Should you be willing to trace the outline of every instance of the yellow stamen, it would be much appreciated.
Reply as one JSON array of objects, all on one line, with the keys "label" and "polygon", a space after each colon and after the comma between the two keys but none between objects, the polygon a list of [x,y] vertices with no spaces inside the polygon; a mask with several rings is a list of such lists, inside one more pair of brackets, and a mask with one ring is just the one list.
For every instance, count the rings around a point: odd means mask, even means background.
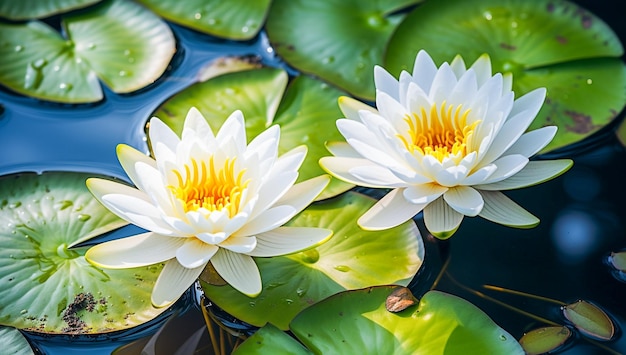
[{"label": "yellow stamen", "polygon": [[200,161],[200,167],[195,159],[191,159],[190,165],[185,163],[185,179],[178,170],[172,170],[178,181],[178,186],[169,186],[175,197],[182,201],[184,205],[185,212],[192,211],[196,211],[201,208],[211,211],[226,210],[231,218],[237,214],[243,190],[247,187],[250,180],[242,181],[245,169],[235,173],[235,159],[227,159],[221,169],[217,170],[212,156],[207,165],[205,161]]},{"label": "yellow stamen", "polygon": [[451,157],[458,163],[464,157],[468,154],[467,148],[470,144],[475,128],[480,121],[475,121],[468,125],[467,120],[470,110],[462,110],[462,105],[458,105],[456,108],[447,105],[445,100],[438,111],[436,104],[432,106],[429,113],[424,107],[419,113],[413,113],[405,118],[409,128],[409,139],[399,135],[399,137],[410,152],[417,151],[424,155],[431,155],[441,162],[446,158]]}]

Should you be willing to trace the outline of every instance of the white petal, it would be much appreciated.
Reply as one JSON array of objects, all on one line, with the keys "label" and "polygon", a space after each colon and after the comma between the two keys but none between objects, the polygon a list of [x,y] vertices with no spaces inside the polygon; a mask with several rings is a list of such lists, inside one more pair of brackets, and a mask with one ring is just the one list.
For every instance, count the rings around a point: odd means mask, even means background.
[{"label": "white petal", "polygon": [[130,268],[150,265],[158,263],[174,258],[177,249],[184,244],[186,238],[170,237],[164,236],[150,232],[114,240],[95,245],[87,250],[85,257],[89,262],[103,268]]},{"label": "white petal", "polygon": [[127,221],[148,230],[165,235],[171,235],[173,232],[169,226],[161,221],[159,210],[148,201],[148,197],[142,192],[126,185],[103,179],[93,178],[87,179],[87,186],[91,193],[105,206],[112,212]]},{"label": "white petal", "polygon": [[528,163],[528,158],[521,155],[507,155],[493,162],[497,167],[496,171],[488,178],[482,184],[489,184],[497,182],[508,178],[512,176],[522,170]]},{"label": "white petal", "polygon": [[159,119],[157,117],[153,117],[149,123],[149,131],[148,131],[151,143],[153,146],[159,142],[163,144],[167,147],[172,151],[176,151],[176,148],[180,142],[179,137],[164,123]]},{"label": "white petal", "polygon": [[222,242],[228,237],[230,236],[230,235],[223,232],[217,232],[213,233],[209,232],[204,232],[206,233],[197,233],[195,236],[200,240],[206,244],[218,244]]},{"label": "white petal", "polygon": [[304,227],[280,227],[273,230],[263,233],[257,235],[257,247],[246,255],[258,257],[270,257],[284,255],[299,252],[322,243],[329,239],[333,234],[332,230],[320,228]]},{"label": "white petal", "polygon": [[255,297],[262,291],[261,277],[257,266],[251,256],[231,252],[221,248],[212,259],[211,262],[220,276],[234,288],[246,295],[250,297]]},{"label": "white petal", "polygon": [[453,209],[444,201],[442,197],[427,205],[424,210],[424,223],[429,232],[434,236],[440,239],[448,239],[455,233],[463,219],[464,215],[457,212]]},{"label": "white petal", "polygon": [[524,111],[506,121],[499,132],[497,134],[488,150],[480,161],[488,164],[489,163],[498,158],[517,141],[534,118],[534,116],[529,116],[528,111]]},{"label": "white petal", "polygon": [[184,121],[184,125],[182,135],[182,140],[194,139],[197,137],[202,137],[202,139],[209,139],[213,142],[214,135],[208,123],[198,109],[192,106],[188,111],[186,117]]},{"label": "white petal", "polygon": [[417,55],[414,64],[412,74],[415,83],[417,83],[425,92],[429,92],[434,78],[437,72],[437,67],[431,57],[424,50],[420,50]]},{"label": "white petal", "polygon": [[[469,170],[466,166],[460,165],[454,165],[456,166],[451,166],[439,171],[435,175],[435,179],[437,183],[443,186],[453,187],[458,185],[468,176]],[[450,160],[449,163],[453,163]]]},{"label": "white petal", "polygon": [[290,188],[292,188],[295,182],[298,177],[298,173],[294,171],[288,171],[272,176],[260,189],[258,193],[258,200],[250,218],[255,218],[259,213],[268,208],[275,205],[276,201],[288,192]]},{"label": "white petal", "polygon": [[394,189],[381,199],[358,219],[357,224],[365,230],[383,230],[395,227],[411,219],[424,208],[427,204],[414,204],[407,201],[403,195],[403,189]]},{"label": "white petal", "polygon": [[479,216],[496,223],[512,227],[523,228],[530,228],[534,227],[539,223],[539,219],[531,214],[500,192],[494,191],[480,191],[481,194],[485,202],[485,205]]},{"label": "white petal", "polygon": [[281,205],[261,212],[258,216],[244,225],[235,233],[239,236],[249,236],[268,231],[281,226],[294,216],[298,212],[294,207],[286,205]]},{"label": "white petal", "polygon": [[191,269],[202,266],[207,264],[211,257],[216,253],[219,248],[217,246],[205,243],[195,238],[185,238],[185,242],[176,252],[176,258],[183,267]]},{"label": "white petal", "polygon": [[452,92],[457,83],[457,79],[456,76],[450,67],[448,63],[443,63],[440,67],[438,71],[433,80],[431,88],[429,93],[429,97],[432,101],[437,102],[442,102],[448,98]]},{"label": "white petal", "polygon": [[448,188],[434,183],[428,184],[422,184],[418,185],[410,186],[403,190],[403,194],[406,199],[412,203],[417,204],[426,204],[436,199],[448,190]]},{"label": "white petal", "polygon": [[376,96],[376,106],[378,109],[379,113],[364,112],[360,114],[362,119],[365,116],[381,117],[385,120],[390,121],[395,127],[396,121],[403,121],[408,113],[406,108],[398,102],[397,98],[391,96],[384,92],[378,92]]},{"label": "white petal", "polygon": [[487,54],[483,54],[472,64],[470,68],[475,72],[479,87],[485,84],[485,83],[492,75],[492,71],[490,58]]},{"label": "white petal", "polygon": [[557,126],[547,126],[529,132],[522,135],[509,149],[505,151],[503,155],[516,154],[520,154],[529,157],[533,156],[548,144],[554,137],[557,131]]},{"label": "white petal", "polygon": [[216,136],[217,142],[225,142],[231,140],[235,142],[238,152],[243,153],[247,145],[247,141],[245,128],[245,124],[242,112],[240,110],[236,110],[226,119]]},{"label": "white petal", "polygon": [[469,101],[468,98],[476,94],[478,89],[475,71],[471,70],[466,72],[461,76],[459,78],[458,82],[454,88],[450,95],[446,100],[447,104],[455,106],[462,104],[464,104]]},{"label": "white petal", "polygon": [[286,205],[293,207],[298,213],[309,205],[326,187],[330,181],[330,177],[327,175],[322,175],[303,181],[292,186],[290,190],[277,201],[273,206]]},{"label": "white petal", "polygon": [[243,253],[247,254],[253,250],[257,245],[257,240],[255,236],[248,236],[242,237],[233,235],[228,238],[218,245],[223,248],[224,248],[236,253]]},{"label": "white petal", "polygon": [[514,175],[504,180],[489,184],[473,186],[477,189],[484,190],[508,190],[531,186],[550,180],[562,174],[571,168],[573,164],[572,160],[566,159],[560,160],[536,161],[529,162],[523,169]]},{"label": "white petal", "polygon": [[461,185],[470,186],[474,185],[481,184],[485,181],[497,170],[497,166],[494,164],[490,164],[479,169],[473,173],[469,175],[462,181]]},{"label": "white petal", "polygon": [[261,160],[265,159],[265,157],[272,156],[276,158],[278,151],[278,143],[280,139],[280,127],[277,125],[273,125],[254,137],[247,147],[246,154],[250,154],[252,152],[258,153]]},{"label": "white petal", "polygon": [[546,94],[546,88],[539,88],[534,90],[515,100],[514,104],[509,116],[512,117],[523,111],[528,111],[528,115],[535,117],[539,112],[544,102]]},{"label": "white petal", "polygon": [[329,152],[335,156],[342,157],[358,158],[362,158],[362,156],[348,144],[345,142],[327,142],[326,147]]},{"label": "white petal", "polygon": [[338,104],[340,109],[347,119],[353,120],[360,121],[359,112],[361,110],[366,110],[375,113],[379,112],[375,108],[353,98],[345,96],[341,96],[338,100]]},{"label": "white petal", "polygon": [[[398,175],[386,168],[375,165],[371,166],[357,166],[350,169],[349,173],[357,179],[366,183],[367,185],[376,186],[396,187],[407,186],[404,181],[399,180]],[[416,175],[415,178],[419,178]]]},{"label": "white petal", "polygon": [[383,68],[377,65],[374,68],[374,78],[375,86],[376,90],[379,90],[388,94],[397,101],[401,100],[399,96],[399,87],[398,80],[395,78]]},{"label": "white petal", "polygon": [[155,307],[165,307],[175,302],[197,279],[206,265],[204,265],[191,269],[186,268],[180,265],[176,259],[172,259],[167,262],[161,272],[156,282],[151,296],[152,302]]},{"label": "white petal", "polygon": [[456,211],[464,215],[472,217],[478,215],[482,208],[483,208],[484,202],[480,194],[474,188],[463,186],[457,186],[459,187],[450,188],[443,196],[446,203]]},{"label": "white petal", "polygon": [[375,188],[383,188],[392,186],[403,183],[403,181],[399,179],[389,181],[389,185],[379,185],[371,184],[358,178],[351,174],[351,170],[356,167],[361,167],[365,168],[369,167],[378,169],[379,165],[375,164],[369,160],[362,158],[361,159],[355,158],[333,157],[324,157],[320,159],[319,163],[322,168],[330,174],[339,179],[345,182],[361,186]]},{"label": "white petal", "polygon": [[452,69],[456,76],[456,77],[460,79],[467,71],[465,63],[461,55],[456,55],[450,64],[451,69]]},{"label": "white petal", "polygon": [[125,144],[119,144],[116,148],[117,155],[118,159],[124,170],[129,177],[133,183],[141,189],[143,189],[143,186],[141,186],[141,180],[135,168],[137,162],[141,162],[152,167],[156,169],[156,163],[154,159],[132,147]]}]

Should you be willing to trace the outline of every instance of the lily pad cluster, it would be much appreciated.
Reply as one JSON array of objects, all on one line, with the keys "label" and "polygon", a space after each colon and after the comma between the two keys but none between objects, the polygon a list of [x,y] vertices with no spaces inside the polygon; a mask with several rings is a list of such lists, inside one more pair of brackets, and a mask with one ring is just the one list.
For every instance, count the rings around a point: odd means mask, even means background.
[{"label": "lily pad cluster", "polygon": [[381,286],[339,293],[302,311],[289,325],[294,338],[269,323],[234,350],[233,354],[266,354],[278,349],[289,349],[294,354],[317,354],[336,353],[355,354],[362,353],[391,354],[445,353],[456,354],[525,354],[514,337],[496,325],[487,315],[470,303],[458,297],[438,291],[427,292],[421,299],[419,304],[397,313],[388,312],[385,308],[385,299],[394,290],[395,286]]},{"label": "lily pad cluster", "polygon": [[[97,5],[84,12],[73,12],[62,15],[60,25],[63,31],[58,31],[45,22],[37,20],[25,22],[0,22],[0,83],[18,93],[49,101],[72,103],[96,102],[104,98],[101,83],[107,86],[115,93],[130,93],[155,82],[165,71],[176,50],[176,44],[170,28],[162,19],[143,7],[131,1],[111,0]],[[33,5],[33,10],[41,7]],[[37,4],[50,4],[45,1]]]},{"label": "lily pad cluster", "polygon": [[0,325],[41,333],[62,334],[81,334],[104,333],[132,327],[147,322],[166,310],[155,308],[150,304],[150,294],[161,265],[123,270],[101,270],[88,263],[83,257],[88,247],[73,247],[79,243],[127,224],[94,200],[85,185],[88,174],[51,172],[40,175],[32,173],[5,176],[0,178],[0,286]]}]

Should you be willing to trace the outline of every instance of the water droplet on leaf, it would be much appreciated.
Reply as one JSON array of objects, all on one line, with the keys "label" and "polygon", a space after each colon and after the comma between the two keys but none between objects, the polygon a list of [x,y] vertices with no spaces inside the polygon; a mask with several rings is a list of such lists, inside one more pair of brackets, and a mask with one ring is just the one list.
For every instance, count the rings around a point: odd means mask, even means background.
[{"label": "water droplet on leaf", "polygon": [[79,221],[84,222],[90,219],[91,217],[90,215],[84,214],[79,214],[77,218],[78,218]]},{"label": "water droplet on leaf", "polygon": [[351,270],[352,269],[348,266],[344,265],[338,265],[333,268],[337,270],[338,271],[343,272],[347,272]]}]

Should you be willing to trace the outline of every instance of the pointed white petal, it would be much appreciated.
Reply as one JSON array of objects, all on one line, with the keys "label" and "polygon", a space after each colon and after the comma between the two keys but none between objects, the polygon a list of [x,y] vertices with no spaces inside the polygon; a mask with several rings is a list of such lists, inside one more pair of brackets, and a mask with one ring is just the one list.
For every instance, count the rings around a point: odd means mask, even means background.
[{"label": "pointed white petal", "polygon": [[247,144],[247,141],[245,128],[245,124],[242,112],[240,110],[236,110],[227,118],[220,129],[216,135],[217,142],[224,142],[229,140],[233,140],[237,146],[237,152],[244,152]]},{"label": "pointed white petal", "polygon": [[461,183],[461,185],[470,186],[478,184],[482,184],[485,181],[497,170],[497,166],[493,164],[490,164],[479,169],[464,179]]},{"label": "pointed white petal", "polygon": [[557,126],[547,126],[529,132],[524,134],[510,147],[505,151],[503,155],[520,154],[529,157],[533,156],[548,144],[554,137],[557,131]]},{"label": "pointed white petal", "polygon": [[220,276],[234,288],[246,295],[250,297],[256,297],[262,291],[261,277],[257,266],[252,258],[248,255],[238,254],[221,248],[212,259],[211,262]]},{"label": "pointed white petal", "polygon": [[257,235],[257,244],[255,249],[247,253],[247,255],[258,257],[270,257],[284,255],[298,252],[320,244],[329,239],[332,235],[332,230],[320,228],[302,227],[280,227],[273,230],[263,233]]},{"label": "pointed white petal", "polygon": [[395,78],[383,68],[377,65],[374,68],[374,76],[375,86],[376,90],[379,90],[386,93],[396,100],[396,101],[400,101],[399,94],[399,87],[398,80]]},{"label": "pointed white petal", "polygon": [[369,167],[376,168],[380,167],[369,160],[362,158],[327,157],[322,157],[319,162],[320,166],[327,172],[337,178],[345,182],[361,186],[375,188],[383,188],[402,183],[402,180],[398,179],[394,181],[390,181],[391,185],[375,185],[362,180],[351,174],[351,170],[356,167],[362,167],[366,168]]},{"label": "pointed white petal", "polygon": [[191,107],[188,111],[185,119],[184,124],[182,135],[182,140],[195,139],[195,137],[203,137],[203,139],[208,138],[214,138],[214,135],[208,123],[197,108]]},{"label": "pointed white petal", "polygon": [[243,253],[247,254],[253,250],[254,250],[257,245],[257,240],[255,236],[247,236],[243,237],[237,236],[231,236],[219,244],[219,248],[220,247],[224,248],[236,253]]},{"label": "pointed white petal", "polygon": [[176,250],[176,258],[183,267],[191,269],[206,265],[211,258],[217,251],[219,249],[217,246],[205,243],[195,238],[185,238],[185,243]]},{"label": "pointed white petal", "polygon": [[309,205],[326,187],[330,181],[330,177],[327,175],[322,175],[303,181],[292,186],[290,190],[279,199],[273,206],[287,205],[293,207],[298,213]]},{"label": "pointed white petal", "polygon": [[[379,113],[372,113],[368,112],[361,113],[361,120],[366,115],[371,117],[384,118],[385,121],[395,122],[399,120],[403,120],[408,113],[406,107],[400,104],[397,98],[388,94],[384,92],[377,92],[376,99],[376,106],[378,109]],[[368,125],[371,127],[373,125]],[[397,96],[397,92],[395,95]]]},{"label": "pointed white petal", "polygon": [[399,180],[398,175],[386,168],[375,165],[373,166],[358,166],[350,169],[349,173],[358,180],[366,182],[368,185],[394,187],[406,186],[405,182]]},{"label": "pointed white petal", "polygon": [[448,98],[452,92],[457,83],[457,79],[454,73],[450,67],[448,63],[443,63],[440,67],[438,71],[433,80],[431,88],[429,94],[429,98],[435,102],[442,102]]},{"label": "pointed white petal", "polygon": [[443,196],[427,205],[424,209],[424,222],[426,227],[431,234],[439,239],[448,239],[454,234],[460,225],[465,215],[459,213],[453,209],[444,201]]},{"label": "pointed white petal", "polygon": [[426,204],[436,199],[443,194],[448,190],[448,188],[434,183],[430,183],[428,184],[422,184],[418,185],[410,186],[403,190],[403,194],[406,199],[412,203],[417,204]]},{"label": "pointed white petal", "polygon": [[483,184],[489,184],[497,182],[508,178],[514,175],[523,169],[528,163],[528,158],[521,155],[507,155],[493,162],[497,167],[496,171],[483,182]]},{"label": "pointed white petal", "polygon": [[437,72],[437,67],[432,59],[425,50],[420,50],[417,55],[414,64],[412,74],[414,82],[418,84],[425,92],[429,92],[434,78]]},{"label": "pointed white petal", "polygon": [[345,142],[327,142],[326,147],[329,152],[335,156],[339,157],[362,158],[362,156],[348,144]]},{"label": "pointed white petal", "polygon": [[539,219],[508,198],[503,193],[495,191],[480,191],[481,194],[485,202],[485,205],[479,216],[491,221],[497,223],[507,226],[521,228],[532,228],[539,224]]},{"label": "pointed white petal", "polygon": [[476,189],[492,191],[497,190],[509,190],[531,186],[550,180],[562,174],[571,168],[573,164],[572,160],[566,159],[559,160],[535,161],[529,162],[523,169],[514,175],[504,180],[489,184],[483,184],[474,186]]},{"label": "pointed white petal", "polygon": [[[465,166],[461,165],[454,165],[438,171],[435,175],[435,180],[441,185],[450,187],[459,185],[467,176],[470,170]],[[451,160],[447,163],[453,163]]]},{"label": "pointed white petal", "polygon": [[162,221],[158,209],[149,202],[147,196],[142,192],[129,186],[108,180],[95,178],[89,178],[86,183],[89,190],[98,200],[112,212],[121,218],[142,228],[164,235],[172,235],[172,229]]},{"label": "pointed white petal", "polygon": [[467,71],[465,63],[461,55],[456,55],[450,64],[451,69],[452,69],[456,76],[456,77],[460,79],[466,72]]},{"label": "pointed white petal", "polygon": [[485,84],[485,83],[492,75],[492,71],[490,58],[487,54],[483,54],[472,64],[470,68],[476,73],[476,77],[479,87]]},{"label": "pointed white petal", "polygon": [[252,152],[258,153],[262,161],[265,157],[272,156],[276,157],[278,152],[278,143],[280,139],[280,127],[277,125],[273,125],[254,137],[247,147],[246,154],[250,154]]},{"label": "pointed white petal", "polygon": [[151,298],[152,302],[155,307],[165,307],[175,302],[197,279],[206,265],[202,265],[196,268],[190,269],[181,266],[175,258],[167,262],[161,272],[155,284]]},{"label": "pointed white petal", "polygon": [[539,88],[534,90],[515,100],[514,104],[509,116],[512,117],[524,111],[528,111],[528,115],[535,117],[539,112],[544,102],[546,94],[546,88]]},{"label": "pointed white petal", "polygon": [[150,265],[162,262],[171,259],[175,257],[177,248],[184,244],[186,238],[169,237],[149,232],[133,236],[114,240],[95,245],[87,250],[85,257],[89,262],[103,268],[130,268]]},{"label": "pointed white petal", "polygon": [[460,186],[451,188],[442,196],[447,204],[456,211],[464,215],[472,217],[478,215],[482,208],[483,208],[484,202],[481,196],[474,188],[463,186]]},{"label": "pointed white petal", "polygon": [[424,208],[427,204],[414,204],[407,201],[403,195],[403,189],[394,189],[381,199],[358,219],[357,224],[365,230],[385,230],[399,225],[411,219]]},{"label": "pointed white petal", "polygon": [[281,226],[294,216],[298,212],[294,207],[287,205],[281,205],[268,209],[258,214],[257,217],[247,223],[235,233],[239,236],[249,236],[268,231]]},{"label": "pointed white petal", "polygon": [[125,144],[119,144],[116,148],[117,157],[124,170],[131,180],[135,185],[142,189],[141,182],[135,168],[137,162],[141,162],[152,167],[156,169],[156,161],[147,155],[143,153],[132,147]]},{"label": "pointed white petal", "polygon": [[358,112],[361,110],[366,110],[375,113],[379,112],[375,108],[362,102],[350,97],[345,96],[341,96],[338,100],[338,104],[340,109],[347,119],[353,120],[360,121],[359,114]]},{"label": "pointed white petal", "polygon": [[157,117],[153,117],[149,122],[149,131],[148,131],[151,143],[154,146],[158,142],[162,143],[172,151],[175,152],[177,147],[180,142],[179,137],[164,123],[159,119]]}]

